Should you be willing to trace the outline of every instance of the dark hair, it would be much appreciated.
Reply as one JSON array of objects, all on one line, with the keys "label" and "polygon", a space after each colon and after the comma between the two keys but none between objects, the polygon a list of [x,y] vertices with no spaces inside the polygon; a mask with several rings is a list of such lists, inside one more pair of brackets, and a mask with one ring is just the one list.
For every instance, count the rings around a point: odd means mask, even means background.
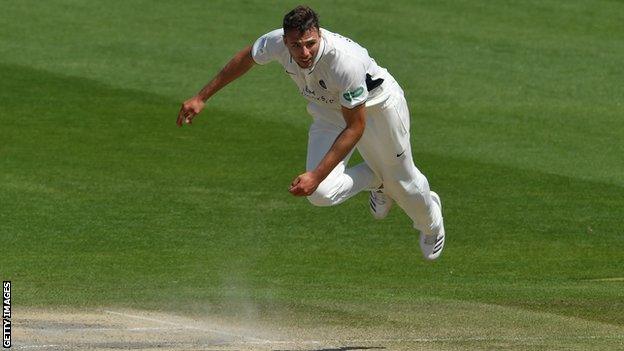
[{"label": "dark hair", "polygon": [[299,33],[303,33],[314,26],[319,31],[319,24],[318,15],[311,8],[307,6],[299,5],[284,16],[283,23],[283,27],[284,33],[290,30],[297,29]]}]

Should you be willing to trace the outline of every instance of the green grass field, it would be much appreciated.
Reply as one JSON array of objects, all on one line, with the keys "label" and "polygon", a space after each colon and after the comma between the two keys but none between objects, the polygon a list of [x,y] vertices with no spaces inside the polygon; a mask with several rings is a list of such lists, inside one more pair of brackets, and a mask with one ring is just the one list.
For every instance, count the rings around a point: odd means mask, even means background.
[{"label": "green grass field", "polygon": [[[395,208],[385,221],[374,221],[368,213],[366,193],[334,208],[317,208],[287,192],[288,184],[304,169],[308,123],[304,101],[277,63],[257,68],[216,95],[191,128],[178,129],[174,122],[181,102],[196,92],[239,49],[281,24],[282,15],[298,3],[290,1],[184,1],[0,1],[0,278],[12,281],[15,307],[74,309],[112,307],[171,312],[191,316],[213,315],[291,325],[310,330],[319,326],[341,329],[393,330],[436,340],[401,344],[406,349],[447,350],[624,350],[624,3],[620,1],[479,1],[309,2],[321,15],[322,26],[356,40],[403,85],[412,113],[412,143],[416,162],[444,202],[447,245],[441,259],[433,264],[422,261],[417,236],[401,209]],[[392,343],[380,341],[375,346],[393,349]]]}]

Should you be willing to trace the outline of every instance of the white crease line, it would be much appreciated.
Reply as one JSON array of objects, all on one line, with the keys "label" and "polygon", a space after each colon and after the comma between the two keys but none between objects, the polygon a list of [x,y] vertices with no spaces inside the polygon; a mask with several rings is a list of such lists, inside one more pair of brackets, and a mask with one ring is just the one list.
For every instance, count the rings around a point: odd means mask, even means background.
[{"label": "white crease line", "polygon": [[96,332],[105,331],[151,331],[174,330],[184,330],[189,328],[181,327],[144,327],[122,328],[102,328],[98,327],[96,328],[82,327],[80,328],[23,328],[23,330],[32,331],[55,332],[59,331],[68,332],[87,332],[92,331]]},{"label": "white crease line", "polygon": [[166,330],[184,330],[188,328],[186,328],[181,326],[179,327],[167,327],[169,328],[161,327],[142,327],[128,328],[125,330],[132,331],[150,331],[155,330],[153,331]]},{"label": "white crease line", "polygon": [[29,345],[19,346],[19,349],[25,349],[36,348],[53,347],[61,347],[61,345],[58,345],[51,344],[47,345]]},{"label": "white crease line", "polygon": [[103,312],[110,314],[118,315],[123,317],[136,319],[149,321],[166,325],[187,329],[197,330],[239,338],[248,339],[253,342],[260,343],[271,343],[271,341],[267,340],[244,335],[240,334],[232,333],[220,330],[208,328],[203,328],[194,326],[186,325],[178,323],[165,321],[158,319],[135,315],[113,311],[106,310]]}]

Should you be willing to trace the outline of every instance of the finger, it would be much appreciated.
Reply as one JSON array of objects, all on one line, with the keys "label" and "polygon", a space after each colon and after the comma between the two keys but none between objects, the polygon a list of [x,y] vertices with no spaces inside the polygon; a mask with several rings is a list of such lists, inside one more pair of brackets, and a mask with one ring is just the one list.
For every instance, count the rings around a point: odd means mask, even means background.
[{"label": "finger", "polygon": [[177,120],[176,123],[179,126],[177,127],[181,127],[182,125],[183,119],[185,114],[184,107],[185,106],[182,106],[178,114]]},{"label": "finger", "polygon": [[297,186],[299,185],[293,187],[289,190],[291,194],[293,194],[295,196],[302,196],[303,192],[301,188],[301,187]]},{"label": "finger", "polygon": [[300,176],[297,176],[291,183],[291,187],[293,187],[300,183],[301,180]]}]

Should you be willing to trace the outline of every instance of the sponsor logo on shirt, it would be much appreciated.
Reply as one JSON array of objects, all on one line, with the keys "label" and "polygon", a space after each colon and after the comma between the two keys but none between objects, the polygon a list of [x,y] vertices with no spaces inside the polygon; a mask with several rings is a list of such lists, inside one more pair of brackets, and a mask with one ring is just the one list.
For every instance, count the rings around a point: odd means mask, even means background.
[{"label": "sponsor logo on shirt", "polygon": [[347,92],[343,94],[344,99],[350,102],[354,99],[362,95],[364,91],[364,87],[360,87],[352,91],[347,91]]}]

